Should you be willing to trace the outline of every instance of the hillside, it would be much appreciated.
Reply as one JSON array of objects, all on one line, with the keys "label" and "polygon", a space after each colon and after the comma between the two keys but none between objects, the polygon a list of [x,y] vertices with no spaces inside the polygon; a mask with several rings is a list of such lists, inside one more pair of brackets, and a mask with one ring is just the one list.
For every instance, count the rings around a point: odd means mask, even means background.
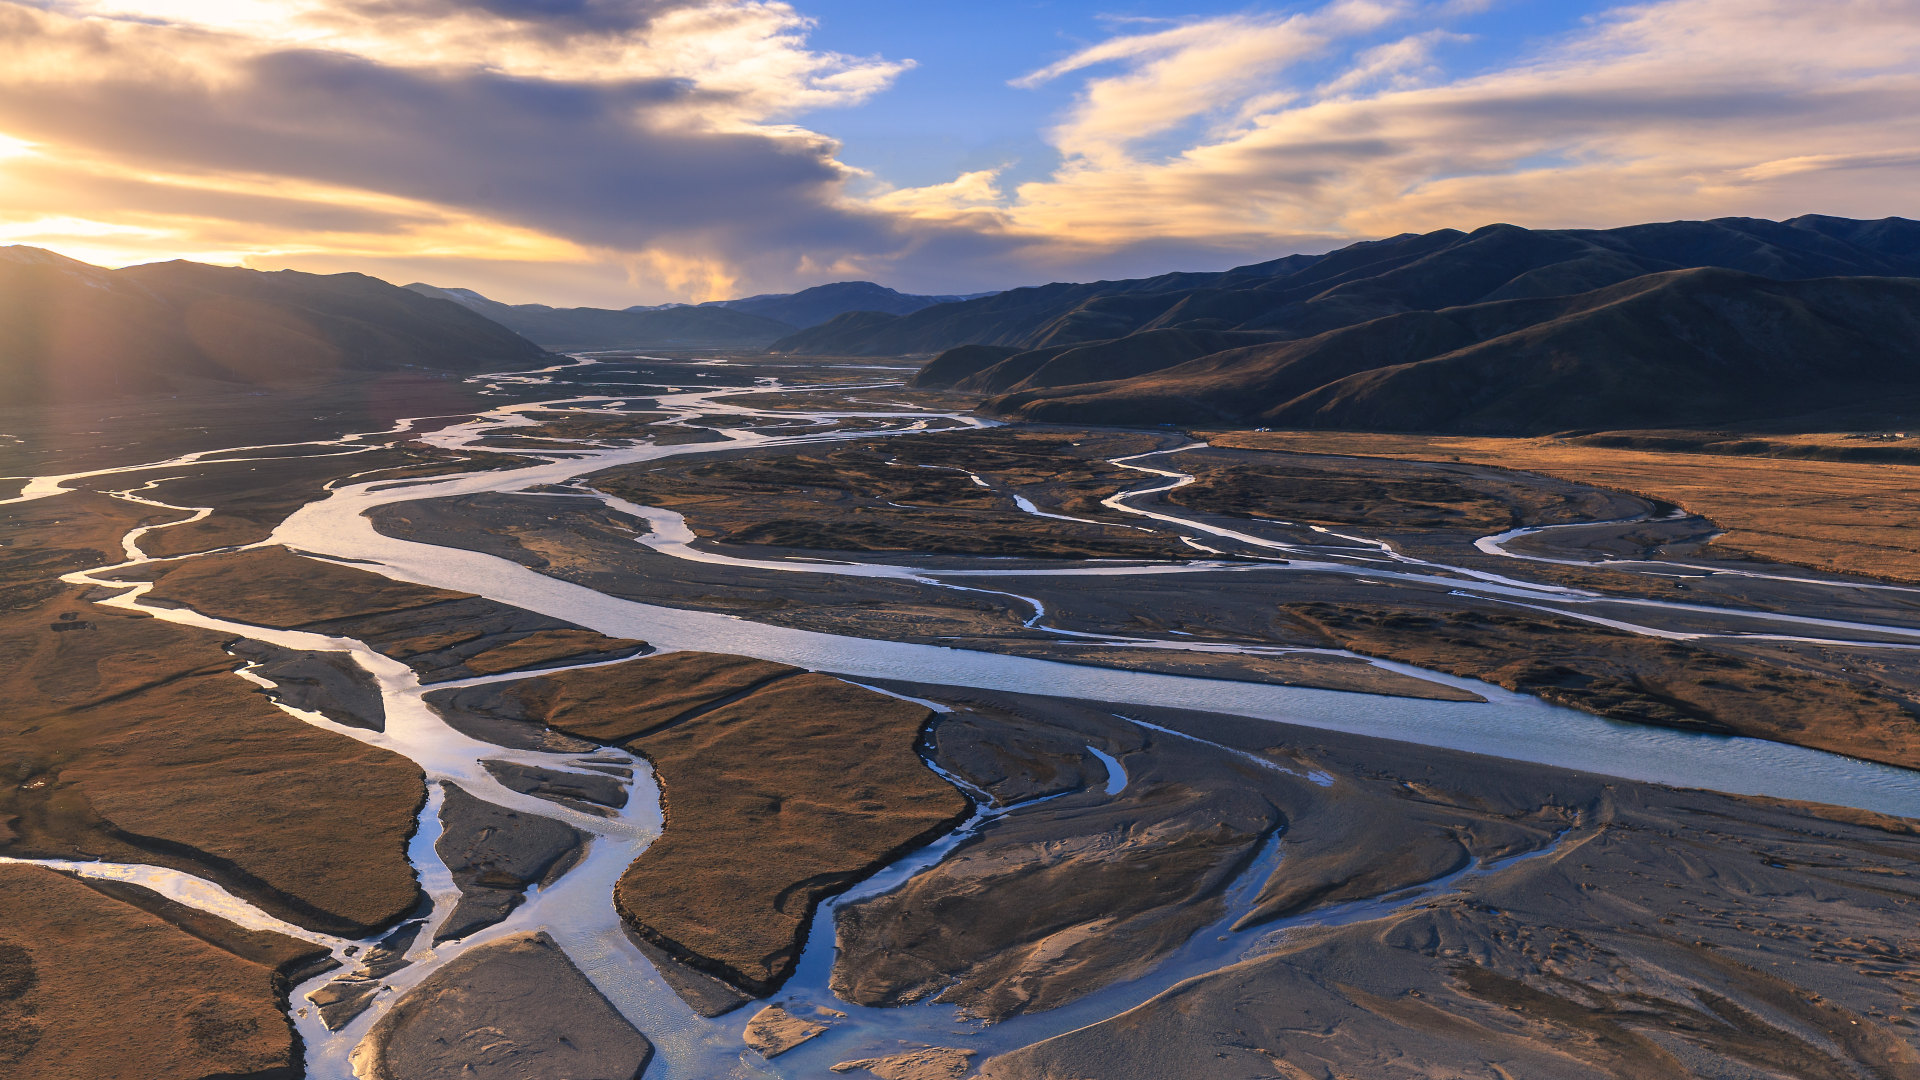
[{"label": "hillside", "polygon": [[1150,330],[1263,332],[1279,337],[1301,338],[1399,313],[1500,301],[1583,293],[1651,274],[1698,267],[1718,267],[1775,279],[1920,275],[1920,223],[1892,217],[1876,223],[1811,215],[1782,222],[1745,218],[1658,223],[1607,230],[1533,230],[1494,224],[1467,234],[1453,229],[1354,244],[1322,256],[1294,256],[1217,273],[1174,273],[1152,278],[1022,288],[963,303],[939,305],[899,317],[867,321],[828,332],[830,324],[773,343],[773,352],[851,355],[934,354],[960,345],[984,344],[1027,350],[1115,339]]},{"label": "hillside", "polygon": [[1279,427],[1533,435],[1578,429],[1714,424],[1796,415],[1857,402],[1920,394],[1920,280],[1909,278],[1826,278],[1784,282],[1715,267],[1654,274],[1575,296],[1503,301],[1388,316],[1303,339],[1222,351],[1131,378],[1015,390],[987,401],[986,411],[1046,422],[1259,424]]},{"label": "hillside", "polygon": [[291,271],[267,272],[178,261],[107,270],[33,247],[0,247],[0,400],[24,404],[167,392],[177,389],[182,379],[265,386],[315,382],[343,373],[423,368],[459,372],[537,366],[548,359],[541,347],[455,304],[418,295],[362,274],[315,275]]},{"label": "hillside", "polygon": [[[836,347],[850,340],[858,340],[871,332],[879,330],[898,321],[900,317],[881,312],[865,311],[849,311],[837,315],[825,322],[779,339],[768,346],[768,352],[804,355],[838,355]],[[890,355],[884,352],[869,354],[856,352],[850,355]]]},{"label": "hillside", "polygon": [[766,294],[732,300],[708,302],[701,307],[719,307],[773,319],[804,329],[817,326],[847,312],[877,312],[893,315],[905,315],[939,304],[959,302],[995,294],[949,295],[908,295],[866,280],[825,284],[790,294]]},{"label": "hillside", "polygon": [[556,308],[540,304],[510,305],[494,301],[474,291],[415,283],[405,287],[417,294],[452,301],[555,352],[656,346],[758,348],[794,331],[794,326],[755,314],[718,307],[673,306],[655,310],[620,310],[593,308]]}]

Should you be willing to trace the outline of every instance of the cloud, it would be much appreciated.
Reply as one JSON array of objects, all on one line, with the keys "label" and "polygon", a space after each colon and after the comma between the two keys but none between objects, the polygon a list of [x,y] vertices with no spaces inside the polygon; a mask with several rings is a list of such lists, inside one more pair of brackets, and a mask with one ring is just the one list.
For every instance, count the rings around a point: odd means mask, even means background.
[{"label": "cloud", "polygon": [[1126,70],[1089,80],[1068,121],[1055,130],[1054,143],[1068,156],[1106,164],[1125,164],[1127,145],[1163,132],[1197,116],[1226,109],[1250,95],[1268,89],[1292,63],[1321,53],[1334,37],[1370,31],[1400,16],[1406,5],[1365,0],[1340,0],[1317,11],[1282,17],[1232,16],[1201,21],[1151,33],[1118,37],[1085,49],[1012,83],[1029,88],[1089,68],[1120,63]]},{"label": "cloud", "polygon": [[[74,188],[116,192],[119,220],[166,218],[205,245],[210,205],[189,206],[189,191],[229,198],[231,223],[256,226],[255,250],[298,251],[340,240],[322,219],[358,207],[359,249],[419,254],[452,231],[481,242],[531,233],[626,266],[678,266],[696,260],[777,261],[823,245],[876,249],[889,245],[887,217],[844,200],[841,186],[856,173],[835,160],[835,141],[779,120],[788,113],[859,102],[885,86],[902,65],[806,52],[800,35],[807,23],[783,5],[496,4],[441,16],[432,31],[411,42],[378,25],[436,14],[430,3],[343,7],[252,1],[204,8],[156,1],[140,11],[57,13],[0,3],[0,131],[33,149],[30,166],[7,169],[4,193],[13,220],[68,217],[80,191],[59,195],[53,174],[67,173]],[[518,32],[530,20],[552,31],[547,39]],[[673,271],[663,281],[729,280]],[[197,8],[220,17],[187,22]]]},{"label": "cloud", "polygon": [[[1354,54],[1341,74],[1313,89],[1289,88],[1273,67],[1368,29],[1429,16],[1432,10],[1380,7],[1363,16],[1340,5],[1266,24],[1262,38],[1241,15],[1104,41],[1029,78],[1053,78],[1097,64],[1120,64],[1119,73],[1094,76],[1055,139],[1068,158],[1054,177],[1021,186],[1005,211],[1009,228],[1123,245],[1146,233],[1230,245],[1258,238],[1311,235],[1360,237],[1505,220],[1536,226],[1607,226],[1665,217],[1735,213],[1892,212],[1911,204],[1888,197],[1892,186],[1916,181],[1911,154],[1880,149],[1920,146],[1920,4],[1890,0],[1847,0],[1815,6],[1781,0],[1674,0],[1613,10],[1537,56],[1506,70],[1450,82],[1435,79],[1431,52],[1451,34],[1434,27]],[[1175,116],[1233,116],[1235,120],[1167,153],[1143,138]],[[1835,182],[1817,199],[1810,184],[1769,184],[1817,171]],[[1248,56],[1241,70],[1232,70],[1233,49]]]},{"label": "cloud", "polygon": [[1399,89],[1440,74],[1440,68],[1432,62],[1434,47],[1439,44],[1471,40],[1467,35],[1435,29],[1401,38],[1397,41],[1363,51],[1356,58],[1356,62],[1339,76],[1318,88],[1321,95],[1337,95],[1387,82]]},{"label": "cloud", "polygon": [[1741,180],[1760,183],[1797,174],[1822,171],[1891,168],[1912,169],[1920,166],[1920,148],[1910,147],[1904,149],[1852,154],[1820,154],[1783,158],[1765,162],[1739,171],[1736,175]]},{"label": "cloud", "polygon": [[917,218],[948,221],[985,213],[996,219],[1004,219],[1001,206],[1004,196],[997,183],[999,168],[965,173],[949,183],[888,192],[871,199],[871,206]]},{"label": "cloud", "polygon": [[998,170],[969,171],[946,183],[898,190],[841,162],[827,109],[856,107],[887,91],[909,62],[812,50],[809,19],[786,3],[749,0],[0,0],[0,237],[110,262],[176,255],[481,287],[513,300],[620,305],[793,288],[861,276],[921,292],[1225,266],[1397,232],[1508,221],[1536,227],[1605,226],[1678,217],[1819,212],[1872,216],[1909,209],[1920,166],[1920,0],[1660,0],[1602,12],[1500,68],[1450,76],[1449,60],[1480,0],[1337,0],[1312,9],[1154,22],[1110,20],[1113,34],[1015,81],[1072,87],[1072,101],[1045,130],[1062,163],[1046,178],[1012,187]]}]

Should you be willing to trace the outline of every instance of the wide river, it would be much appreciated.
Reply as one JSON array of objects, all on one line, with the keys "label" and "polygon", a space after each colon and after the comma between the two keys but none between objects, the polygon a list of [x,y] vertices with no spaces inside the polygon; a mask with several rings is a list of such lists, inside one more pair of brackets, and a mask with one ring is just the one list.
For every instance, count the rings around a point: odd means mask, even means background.
[{"label": "wide river", "polygon": [[[378,506],[415,500],[563,485],[603,468],[759,444],[787,446],[925,430],[925,414],[780,411],[766,415],[817,423],[820,432],[778,436],[730,427],[727,442],[625,447],[587,441],[527,467],[407,483],[347,482],[288,517],[269,541],[418,584],[472,593],[667,650],[696,649],[740,654],[858,678],[893,679],[1230,713],[1667,784],[1814,801],[1920,817],[1920,773],[1781,744],[1613,722],[1475,682],[1418,671],[1425,678],[1471,688],[1485,703],[1438,702],[1116,670],[926,645],[819,633],[618,599],[480,552],[433,546],[381,535],[366,514]],[[346,728],[290,709],[304,721],[402,753],[419,763],[432,781],[451,780],[492,801],[564,820],[596,836],[589,858],[495,927],[458,943],[417,947],[413,965],[389,978],[388,1001],[472,945],[531,928],[548,928],[607,997],[657,1045],[648,1078],[786,1075],[839,1044],[851,1050],[880,1035],[935,1042],[955,1024],[945,1006],[858,1011],[810,1050],[767,1064],[738,1048],[749,1008],[715,1021],[699,1018],[678,1001],[621,933],[610,902],[613,881],[659,830],[658,791],[641,762],[628,809],[615,819],[597,819],[505,790],[476,764],[481,757],[534,761],[544,756],[489,747],[453,732],[419,700],[425,691],[407,668],[354,642],[224,623],[184,609],[148,609],[160,618],[229,630],[295,647],[348,650],[381,681],[390,721],[385,734]],[[1258,588],[1261,575],[1319,569],[1386,578],[1422,578],[1451,568],[1384,556],[1373,561],[1303,558],[1292,548],[1286,564],[1243,561],[958,572],[868,564],[739,560],[694,546],[677,514],[619,504],[648,518],[655,531],[641,540],[665,554],[801,573],[901,577],[943,587],[981,589],[993,578],[1095,573],[1122,589],[1127,576],[1174,573],[1250,575],[1243,587]],[[990,1052],[1051,1036],[1129,1007],[1179,978],[1231,960],[1247,943],[1236,941],[1132,985],[1093,995],[1071,1008],[1019,1019],[962,1044]],[[345,1080],[354,1074],[350,1054],[379,1009],[337,1032],[328,1032],[302,999],[323,977],[294,992],[295,1021],[307,1043],[310,1074],[320,1080]],[[421,438],[455,450],[501,428],[531,424],[521,413],[570,406],[617,413],[621,405],[598,396],[512,406]],[[442,918],[457,895],[431,844],[439,833],[437,788],[409,854]],[[143,880],[187,902],[234,916],[236,901],[166,870],[99,867],[97,873]],[[754,389],[671,394],[653,399],[645,410],[680,416],[761,415],[726,399]],[[831,905],[825,905],[790,993],[822,999],[831,957]],[[1568,601],[1569,592],[1475,572],[1473,592]],[[1168,523],[1269,548],[1287,545],[1126,506],[1123,494],[1112,505]],[[937,845],[856,891],[866,894],[897,882],[938,855]],[[22,499],[56,494],[68,476],[31,480]],[[892,431],[831,429],[832,422],[851,417],[896,425]],[[70,580],[111,581],[112,567],[70,576]],[[107,602],[137,607],[144,587]],[[1861,632],[1913,634],[1912,629],[1862,625]],[[1178,481],[1171,466],[1142,469]]]}]

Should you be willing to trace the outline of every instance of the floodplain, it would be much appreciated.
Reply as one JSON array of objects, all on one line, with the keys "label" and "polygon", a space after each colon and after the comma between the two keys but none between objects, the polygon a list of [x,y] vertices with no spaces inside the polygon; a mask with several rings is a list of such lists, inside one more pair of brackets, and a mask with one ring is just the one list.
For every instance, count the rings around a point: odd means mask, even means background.
[{"label": "floodplain", "polygon": [[[1552,441],[996,424],[955,393],[901,390],[899,362],[605,355],[457,385],[436,417],[314,416],[310,394],[264,404],[309,416],[281,446],[129,428],[120,460],[49,427],[17,446],[20,492],[0,504],[9,711],[0,739],[15,784],[0,808],[9,918],[0,932],[0,1062],[35,1076],[161,1075],[356,1076],[891,1077],[1901,1077],[1920,1071],[1920,720],[1920,569],[1902,546],[1904,465]],[[107,1026],[94,998],[143,997],[153,955],[169,956],[178,1002],[75,1054],[72,1033]]]}]

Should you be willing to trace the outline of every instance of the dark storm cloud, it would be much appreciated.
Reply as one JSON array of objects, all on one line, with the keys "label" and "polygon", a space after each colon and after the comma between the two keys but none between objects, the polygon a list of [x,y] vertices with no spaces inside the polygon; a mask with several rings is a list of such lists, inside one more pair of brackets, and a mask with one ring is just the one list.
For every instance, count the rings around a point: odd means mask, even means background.
[{"label": "dark storm cloud", "polygon": [[[894,246],[885,219],[836,204],[847,171],[832,159],[838,144],[814,134],[708,130],[700,126],[702,114],[728,106],[729,97],[671,77],[575,83],[472,69],[401,68],[337,52],[285,49],[240,58],[217,78],[138,56],[115,64],[112,41],[96,34],[84,43],[104,60],[99,74],[83,82],[17,81],[0,96],[0,128],[27,139],[81,145],[124,162],[168,171],[267,174],[373,191],[464,210],[593,246],[635,251],[676,237],[700,240],[723,254],[745,249],[824,245],[868,250]],[[15,7],[0,29],[15,40],[47,29]]]},{"label": "dark storm cloud", "polygon": [[365,0],[342,5],[349,10],[376,17],[438,18],[475,13],[481,13],[550,32],[573,34],[622,32],[646,28],[665,13],[702,6],[699,0]]}]

